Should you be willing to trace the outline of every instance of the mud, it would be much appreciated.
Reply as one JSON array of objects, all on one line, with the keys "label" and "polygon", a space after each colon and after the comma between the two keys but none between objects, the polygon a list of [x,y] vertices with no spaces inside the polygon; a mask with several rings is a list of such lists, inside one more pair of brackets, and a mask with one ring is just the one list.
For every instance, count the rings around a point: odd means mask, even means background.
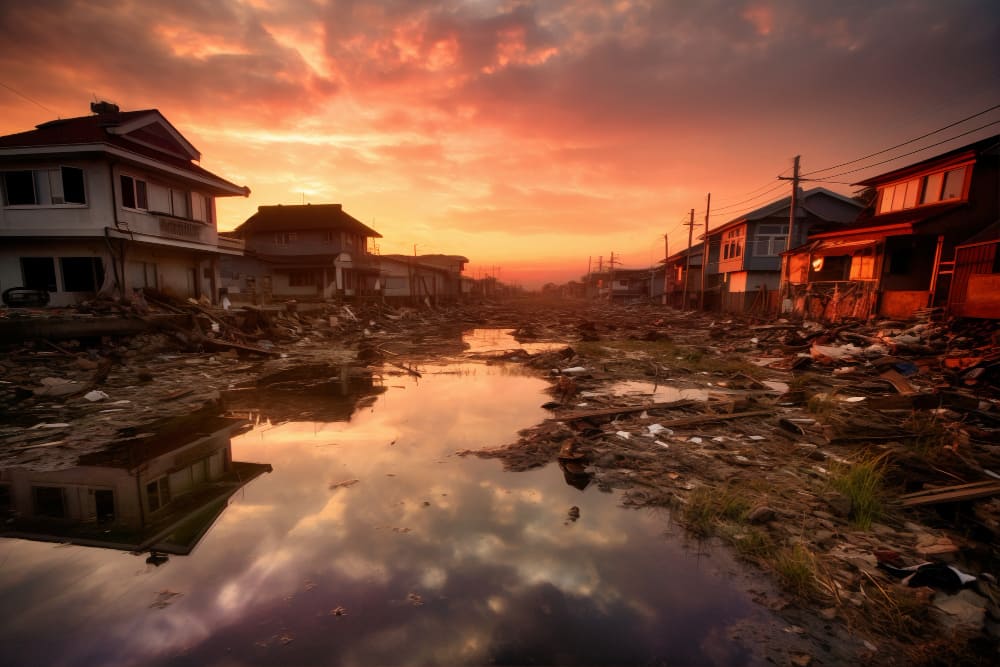
[{"label": "mud", "polygon": [[[153,327],[141,335],[60,341],[40,339],[7,346],[0,364],[0,466],[50,470],[73,466],[82,458],[182,425],[194,415],[250,417],[274,422],[344,416],[357,405],[337,399],[362,387],[374,397],[391,374],[416,373],[415,363],[462,354],[462,330],[487,327],[511,328],[527,348],[551,342],[550,351],[476,351],[484,363],[518,361],[552,382],[551,417],[503,447],[462,453],[499,459],[512,472],[557,461],[573,486],[623,490],[628,507],[667,506],[696,539],[722,540],[749,565],[745,576],[776,584],[759,601],[789,620],[778,634],[748,627],[763,659],[780,664],[993,664],[1000,618],[995,577],[1000,513],[1000,492],[923,505],[906,504],[907,493],[994,480],[1000,472],[1000,365],[995,324],[970,321],[865,322],[829,329],[807,322],[769,322],[675,311],[656,305],[621,305],[525,300],[432,308],[394,308],[379,304],[225,312],[199,304],[144,304],[142,318],[157,310],[190,316],[186,326]],[[906,565],[940,560],[978,577],[962,591],[908,586],[879,567],[880,559]],[[880,507],[868,524],[860,520],[862,507],[838,483],[855,464],[876,460],[882,472],[875,495]],[[660,400],[664,387],[679,393],[670,400]]]}]

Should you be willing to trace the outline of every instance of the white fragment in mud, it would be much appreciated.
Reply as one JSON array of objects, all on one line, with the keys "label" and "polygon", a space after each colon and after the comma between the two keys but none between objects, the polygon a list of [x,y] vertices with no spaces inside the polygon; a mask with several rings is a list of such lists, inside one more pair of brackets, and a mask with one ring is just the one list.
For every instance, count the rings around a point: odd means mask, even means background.
[{"label": "white fragment in mud", "polygon": [[661,433],[665,433],[668,435],[673,435],[674,432],[670,429],[665,427],[658,423],[654,423],[647,426],[648,431],[650,436],[655,436]]},{"label": "white fragment in mud", "polygon": [[745,463],[749,463],[750,459],[745,456],[741,455],[737,455],[733,458],[737,461]]},{"label": "white fragment in mud", "polygon": [[669,448],[669,444],[661,441],[659,440],[654,440],[654,444],[658,445],[665,448]]},{"label": "white fragment in mud", "polygon": [[764,436],[756,435],[751,435],[750,434],[749,439],[756,441],[760,441],[765,439],[765,437]]},{"label": "white fragment in mud", "polygon": [[723,436],[717,436],[713,438],[712,437],[711,441],[717,443],[721,443],[726,442],[727,438]]},{"label": "white fragment in mud", "polygon": [[823,475],[828,475],[829,471],[821,466],[817,466],[819,465],[813,467],[816,471]]},{"label": "white fragment in mud", "polygon": [[700,437],[696,436],[691,436],[688,441],[697,444],[701,444],[704,440]]},{"label": "white fragment in mud", "polygon": [[66,428],[70,427],[70,423],[40,423],[30,428],[32,429],[47,428]]},{"label": "white fragment in mud", "polygon": [[649,417],[648,412],[644,411],[639,415],[640,420],[641,419],[649,419]]},{"label": "white fragment in mud", "polygon": [[600,392],[585,391],[578,394],[583,398],[596,398],[601,396]]},{"label": "white fragment in mud", "polygon": [[621,438],[625,440],[629,440],[631,435],[629,432],[623,431],[617,431],[616,434],[619,438]]},{"label": "white fragment in mud", "polygon": [[583,374],[587,372],[587,368],[580,366],[571,367],[561,370],[561,374],[566,375],[579,375]]},{"label": "white fragment in mud", "polygon": [[863,402],[866,398],[862,396],[852,396],[850,397],[845,397],[841,399],[843,402],[852,403]]},{"label": "white fragment in mud", "polygon": [[131,401],[127,399],[123,399],[121,400],[115,401],[110,404],[112,405],[126,405],[131,403]]},{"label": "white fragment in mud", "polygon": [[110,396],[106,393],[99,390],[92,390],[84,395],[84,398],[89,401],[93,402],[110,399]]}]

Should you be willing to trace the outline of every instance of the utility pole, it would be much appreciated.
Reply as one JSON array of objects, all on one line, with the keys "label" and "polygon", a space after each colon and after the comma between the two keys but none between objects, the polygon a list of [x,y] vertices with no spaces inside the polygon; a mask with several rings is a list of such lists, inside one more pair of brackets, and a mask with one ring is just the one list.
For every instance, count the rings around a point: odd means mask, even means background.
[{"label": "utility pole", "polygon": [[661,299],[661,305],[667,305],[668,289],[670,283],[669,278],[669,273],[667,259],[668,261],[669,255],[668,234],[664,233],[663,237],[664,241],[664,268],[663,291]]},{"label": "utility pole", "polygon": [[691,253],[691,249],[693,238],[694,216],[694,209],[690,209],[690,218],[688,223],[683,223],[689,227],[689,234],[685,270],[683,297],[683,310],[689,310],[688,294],[690,279]]},{"label": "utility pole", "polygon": [[[793,174],[791,178],[778,176],[779,180],[792,180],[792,191],[790,201],[789,223],[785,251],[791,250],[793,246],[793,236],[795,232],[796,211],[798,204],[798,196],[800,177],[800,156],[794,156]],[[789,259],[787,255],[782,258],[780,285],[779,289],[780,309],[784,312],[791,311],[790,286],[790,272]]]},{"label": "utility pole", "polygon": [[704,297],[708,258],[710,245],[708,235],[710,211],[711,199],[711,193],[708,193],[707,200],[704,227],[704,235],[702,255],[702,265],[699,298],[699,310],[704,310]]},{"label": "utility pole", "polygon": [[615,258],[613,250],[610,255],[609,266],[609,289],[608,298],[609,302],[613,302],[614,280],[614,268],[616,263]]},{"label": "utility pole", "polygon": [[584,287],[585,285],[584,296],[585,298],[589,298],[590,287],[592,279],[591,272],[592,260],[592,256],[588,256],[588,263],[587,272],[585,276]]}]

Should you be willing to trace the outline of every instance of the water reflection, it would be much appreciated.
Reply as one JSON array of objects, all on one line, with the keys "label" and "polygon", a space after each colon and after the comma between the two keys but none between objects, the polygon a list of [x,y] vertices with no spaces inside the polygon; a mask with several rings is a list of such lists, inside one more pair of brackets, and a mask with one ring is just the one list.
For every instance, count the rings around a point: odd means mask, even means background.
[{"label": "water reflection", "polygon": [[[520,429],[545,419],[543,382],[489,365],[424,366],[423,378],[393,377],[391,387],[345,421],[295,421],[277,425],[263,422],[232,440],[232,457],[272,463],[274,471],[244,486],[191,555],[158,569],[100,549],[60,548],[17,540],[0,540],[0,611],[8,621],[0,631],[10,662],[21,664],[342,664],[744,664],[745,649],[727,636],[727,627],[756,612],[746,597],[734,591],[717,569],[727,567],[720,555],[704,561],[664,535],[667,515],[622,510],[614,496],[568,480],[556,465],[524,473],[504,473],[497,462],[454,456],[456,450],[503,445]],[[60,619],[58,635],[51,630],[53,617]]]},{"label": "water reflection", "polygon": [[188,554],[225,508],[230,497],[251,480],[272,469],[270,465],[232,460],[230,435],[246,423],[240,419],[210,418],[186,423],[187,428],[195,428],[184,435],[169,432],[131,439],[108,451],[84,456],[76,468],[46,472],[15,468],[0,470],[0,511],[6,519],[0,536],[152,553],[149,562],[157,566],[165,561],[162,554]]}]

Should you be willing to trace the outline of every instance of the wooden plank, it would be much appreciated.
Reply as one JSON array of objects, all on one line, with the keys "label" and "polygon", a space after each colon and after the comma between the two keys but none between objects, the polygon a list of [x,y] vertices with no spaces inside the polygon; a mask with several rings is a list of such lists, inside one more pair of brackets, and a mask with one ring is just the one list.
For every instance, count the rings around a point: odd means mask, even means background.
[{"label": "wooden plank", "polygon": [[975,482],[945,486],[937,486],[926,488],[920,491],[913,492],[900,496],[900,498],[913,498],[941,493],[943,491],[955,491],[965,489],[969,489],[992,486],[1000,482],[993,480],[982,480]]},{"label": "wooden plank", "polygon": [[888,369],[880,374],[881,378],[891,383],[900,395],[909,395],[917,392],[910,383],[900,373],[893,369]]},{"label": "wooden plank", "polygon": [[547,421],[573,421],[595,417],[612,417],[622,414],[629,414],[646,410],[669,409],[687,407],[695,404],[697,402],[689,399],[677,400],[679,401],[655,403],[638,406],[625,406],[585,411],[576,411],[567,413],[563,415],[548,419]]},{"label": "wooden plank", "polygon": [[957,485],[957,487],[943,487],[930,494],[914,497],[910,494],[901,497],[903,507],[971,500],[992,496],[1000,493],[1000,482],[989,482],[984,484],[970,486],[966,485]]}]

